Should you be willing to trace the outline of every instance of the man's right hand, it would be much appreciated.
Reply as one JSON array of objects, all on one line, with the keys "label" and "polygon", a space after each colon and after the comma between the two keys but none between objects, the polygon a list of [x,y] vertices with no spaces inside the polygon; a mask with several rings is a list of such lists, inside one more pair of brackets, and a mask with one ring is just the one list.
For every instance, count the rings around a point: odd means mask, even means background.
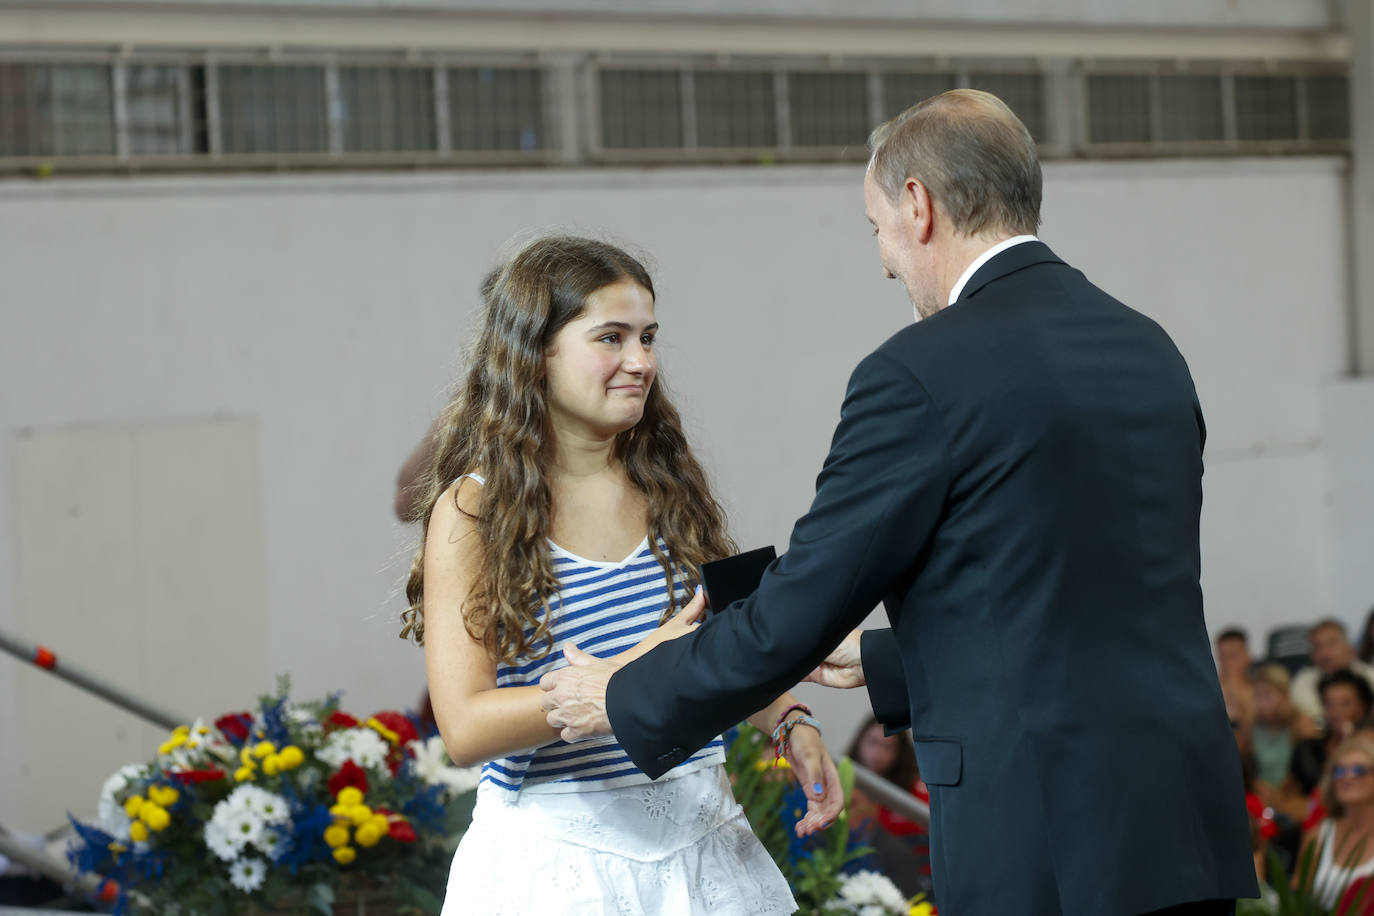
[{"label": "man's right hand", "polygon": [[860,644],[861,630],[855,629],[841,642],[821,664],[804,679],[827,687],[847,689],[865,685],[866,681],[863,673]]}]

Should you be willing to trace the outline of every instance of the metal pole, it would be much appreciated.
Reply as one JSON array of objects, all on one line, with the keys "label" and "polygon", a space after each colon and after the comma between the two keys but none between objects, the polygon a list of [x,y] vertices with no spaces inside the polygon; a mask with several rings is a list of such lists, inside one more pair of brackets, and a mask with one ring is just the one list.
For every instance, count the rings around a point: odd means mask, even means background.
[{"label": "metal pole", "polygon": [[871,800],[913,822],[928,827],[930,818],[928,805],[906,791],[856,762],[851,761],[855,778],[855,786]]},{"label": "metal pole", "polygon": [[0,648],[89,692],[154,724],[171,730],[192,720],[177,716],[133,696],[123,689],[115,686],[69,662],[59,664],[57,655],[46,647],[17,639],[0,628]]},{"label": "metal pole", "polygon": [[112,902],[118,894],[118,884],[97,875],[78,873],[60,860],[27,846],[0,830],[0,854],[14,862],[63,886],[72,888],[87,898],[104,902]]}]

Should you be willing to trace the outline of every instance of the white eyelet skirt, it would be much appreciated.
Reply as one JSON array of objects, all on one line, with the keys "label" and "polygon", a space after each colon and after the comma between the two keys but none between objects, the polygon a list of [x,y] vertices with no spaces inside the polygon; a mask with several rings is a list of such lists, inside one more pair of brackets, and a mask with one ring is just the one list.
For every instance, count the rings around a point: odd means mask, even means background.
[{"label": "white eyelet skirt", "polygon": [[479,790],[472,823],[454,855],[442,916],[536,916],[542,914],[589,916],[786,916],[798,910],[784,877],[751,830],[743,812],[733,797],[724,769],[716,765],[672,779],[626,787],[559,794],[522,791],[515,798],[485,782]]}]

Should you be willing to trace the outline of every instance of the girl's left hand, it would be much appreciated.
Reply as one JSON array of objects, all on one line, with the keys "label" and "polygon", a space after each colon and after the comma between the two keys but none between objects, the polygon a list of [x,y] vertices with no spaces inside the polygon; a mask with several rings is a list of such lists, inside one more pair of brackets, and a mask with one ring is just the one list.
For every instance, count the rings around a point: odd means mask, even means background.
[{"label": "girl's left hand", "polygon": [[788,744],[788,764],[801,785],[808,802],[807,812],[796,824],[797,837],[805,837],[828,827],[843,810],[843,789],[833,760],[824,745],[819,731],[803,723],[792,728]]}]

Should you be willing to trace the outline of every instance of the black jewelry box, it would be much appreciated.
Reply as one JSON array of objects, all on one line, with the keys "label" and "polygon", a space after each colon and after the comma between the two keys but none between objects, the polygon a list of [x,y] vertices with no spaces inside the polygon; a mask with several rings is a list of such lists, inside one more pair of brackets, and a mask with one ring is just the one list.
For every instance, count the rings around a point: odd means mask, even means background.
[{"label": "black jewelry box", "polygon": [[766,569],[777,558],[776,549],[772,545],[752,550],[719,560],[706,563],[701,566],[702,584],[710,613],[718,613],[736,601],[746,598],[756,590]]}]

